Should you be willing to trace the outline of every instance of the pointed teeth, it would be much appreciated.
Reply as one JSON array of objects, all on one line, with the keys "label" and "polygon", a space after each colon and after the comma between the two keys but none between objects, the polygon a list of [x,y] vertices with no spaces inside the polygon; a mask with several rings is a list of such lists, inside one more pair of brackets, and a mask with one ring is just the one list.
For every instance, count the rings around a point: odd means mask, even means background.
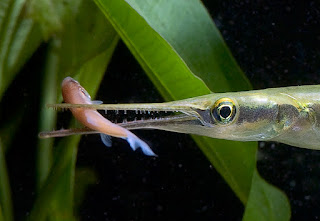
[{"label": "pointed teeth", "polygon": [[134,109],[132,110],[111,110],[113,111],[108,110],[104,110],[98,111],[102,114],[109,120],[113,122],[114,123],[127,124],[136,121],[157,120],[157,121],[165,119],[168,117],[171,117],[175,115],[175,111],[162,111],[160,110]]}]

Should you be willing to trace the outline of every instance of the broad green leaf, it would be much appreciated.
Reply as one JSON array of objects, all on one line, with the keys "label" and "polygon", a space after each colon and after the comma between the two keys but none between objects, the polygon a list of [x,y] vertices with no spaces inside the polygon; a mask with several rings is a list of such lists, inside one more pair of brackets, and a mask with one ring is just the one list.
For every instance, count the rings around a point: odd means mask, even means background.
[{"label": "broad green leaf", "polygon": [[[127,3],[122,0],[118,1],[114,0],[106,1],[101,1],[97,0],[96,2],[105,14],[118,33],[144,69],[150,78],[157,87],[161,94],[167,99],[178,99],[190,97],[191,94],[201,95],[210,93],[210,91],[204,83],[193,75],[191,73],[190,69],[186,66],[184,61],[177,54],[169,44],[154,30],[147,24],[145,20],[134,11]],[[173,90],[167,86],[175,85],[176,90]],[[189,87],[185,88],[186,84]]]},{"label": "broad green leaf", "polygon": [[277,221],[290,220],[290,206],[286,198],[285,194],[272,186],[262,179],[256,169],[253,176],[252,186],[248,202],[246,206],[245,215],[244,213],[243,221],[250,221],[257,220],[258,216],[260,221]]},{"label": "broad green leaf", "polygon": [[183,0],[174,1],[136,0],[126,0],[127,3],[165,40],[169,43],[194,74],[201,78],[204,81],[211,91],[217,92],[238,91],[251,89],[250,83],[237,64],[231,54],[218,30],[200,1],[194,0],[183,1]]},{"label": "broad green leaf", "polygon": [[[208,14],[200,2],[196,0],[185,1],[181,0],[173,1],[165,0],[161,1],[149,0],[94,0],[112,24],[163,96],[168,100],[191,97],[209,93],[209,88],[213,91],[237,90],[250,89],[250,85],[231,55]],[[257,143],[245,143],[216,140],[204,137],[194,137],[196,142],[243,203],[247,203],[250,191],[251,185],[264,185],[260,182],[252,182],[253,175],[255,168]],[[286,198],[281,194],[275,194],[283,202],[287,202]],[[204,82],[195,77],[194,74],[201,78]],[[284,213],[290,213],[285,208]],[[268,186],[272,190],[274,187]]]},{"label": "broad green leaf", "polygon": [[[155,85],[159,88],[163,95],[167,100],[174,99],[176,100],[210,93],[210,91],[203,81],[194,76],[187,65],[187,61],[183,60],[174,46],[174,43],[168,42],[161,37],[170,34],[166,33],[156,33],[156,27],[150,27],[151,22],[132,9],[133,2],[138,5],[137,1],[100,1],[96,1],[120,35],[123,40],[127,43],[128,48],[132,51]],[[205,138],[195,138],[203,149],[211,150],[209,160],[216,159],[213,163],[242,200],[246,201],[250,189],[252,172],[255,164],[255,147],[244,143],[228,142]],[[163,26],[168,25],[176,21],[177,23],[182,22],[185,16],[177,13],[181,10],[187,13],[190,8],[181,8],[185,4],[181,4],[180,9],[170,14],[179,17],[179,21],[174,17],[156,16],[159,18],[166,18],[158,21]],[[178,34],[174,28],[171,35],[176,35],[177,41],[179,40]],[[171,8],[170,1],[161,1],[162,3],[168,2],[168,8]],[[238,155],[235,159],[229,160],[228,157]],[[223,76],[223,73],[217,71],[215,74]],[[245,161],[242,159],[247,159],[250,154],[252,159]],[[244,86],[248,82],[243,78]],[[235,167],[236,171],[231,170],[231,167]],[[125,2],[132,2],[131,6]],[[197,4],[191,8],[199,7]],[[199,40],[192,43],[196,45]],[[202,59],[207,59],[204,55]],[[185,14],[188,16],[191,12]],[[189,29],[194,27],[190,25]],[[196,1],[187,1],[190,2],[198,2]],[[153,5],[159,6],[158,3]],[[151,2],[149,0],[146,5]],[[191,30],[189,32],[196,33]],[[237,85],[241,85],[240,81]],[[200,38],[195,36],[195,39]]]}]

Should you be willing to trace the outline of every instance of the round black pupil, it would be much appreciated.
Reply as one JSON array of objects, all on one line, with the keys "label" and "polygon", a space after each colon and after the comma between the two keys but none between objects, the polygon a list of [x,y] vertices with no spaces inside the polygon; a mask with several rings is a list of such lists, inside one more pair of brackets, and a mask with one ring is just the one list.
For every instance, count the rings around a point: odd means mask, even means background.
[{"label": "round black pupil", "polygon": [[220,115],[222,118],[226,118],[230,116],[231,112],[231,108],[228,106],[225,106],[221,107],[220,111]]}]

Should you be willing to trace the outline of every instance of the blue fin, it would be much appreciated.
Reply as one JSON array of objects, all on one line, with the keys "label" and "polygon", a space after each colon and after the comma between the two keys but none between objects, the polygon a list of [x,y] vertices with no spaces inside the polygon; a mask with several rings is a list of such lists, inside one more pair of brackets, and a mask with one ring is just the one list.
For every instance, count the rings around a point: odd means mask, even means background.
[{"label": "blue fin", "polygon": [[100,133],[100,135],[101,139],[105,146],[110,147],[112,146],[111,136],[110,136],[106,134]]},{"label": "blue fin", "polygon": [[135,150],[140,147],[143,153],[148,156],[157,156],[146,143],[133,134],[131,133],[129,133],[127,138],[125,138],[130,145],[133,150]]},{"label": "blue fin", "polygon": [[98,100],[94,100],[90,102],[93,104],[98,105],[103,103],[103,101]]}]

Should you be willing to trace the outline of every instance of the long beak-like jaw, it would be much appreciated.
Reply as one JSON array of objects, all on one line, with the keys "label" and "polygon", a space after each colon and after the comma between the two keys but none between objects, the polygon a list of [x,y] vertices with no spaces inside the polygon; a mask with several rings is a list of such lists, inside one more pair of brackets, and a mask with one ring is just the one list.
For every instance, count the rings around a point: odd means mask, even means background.
[{"label": "long beak-like jaw", "polygon": [[[211,122],[212,120],[210,111],[214,101],[214,94],[210,94],[204,96],[182,100],[162,103],[116,104],[49,104],[48,107],[56,109],[85,108],[101,111],[123,111],[126,113],[131,112],[136,115],[144,113],[144,117],[130,121],[126,120],[117,124],[130,130],[137,129],[157,129],[178,132],[180,133],[201,134],[212,126]],[[156,117],[152,117],[152,113],[157,113]],[[92,130],[87,133],[94,133]],[[83,134],[88,132],[82,132]]]}]

